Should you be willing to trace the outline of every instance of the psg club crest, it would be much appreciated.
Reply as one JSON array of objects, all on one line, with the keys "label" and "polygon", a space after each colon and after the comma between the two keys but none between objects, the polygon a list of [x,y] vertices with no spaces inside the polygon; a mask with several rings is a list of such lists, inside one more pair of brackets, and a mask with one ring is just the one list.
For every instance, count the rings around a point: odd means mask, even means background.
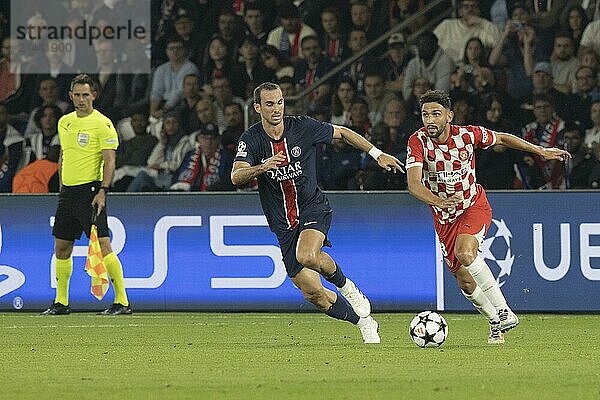
[{"label": "psg club crest", "polygon": [[296,158],[298,158],[301,154],[301,148],[298,146],[296,146],[291,149],[291,155]]},{"label": "psg club crest", "polygon": [[467,160],[469,156],[467,151],[465,150],[461,150],[459,153],[459,158],[461,161],[465,161]]}]

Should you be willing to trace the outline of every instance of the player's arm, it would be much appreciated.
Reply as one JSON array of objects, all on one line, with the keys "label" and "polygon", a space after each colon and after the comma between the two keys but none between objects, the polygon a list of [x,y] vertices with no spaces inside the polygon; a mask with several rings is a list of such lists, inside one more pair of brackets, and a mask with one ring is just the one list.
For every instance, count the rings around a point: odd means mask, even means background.
[{"label": "player's arm", "polygon": [[268,170],[277,168],[277,166],[286,160],[286,158],[282,151],[281,151],[266,160],[264,163],[252,166],[247,162],[243,161],[234,161],[231,174],[231,181],[236,186],[244,185]]},{"label": "player's arm", "polygon": [[409,193],[418,199],[430,205],[436,206],[440,208],[450,208],[460,203],[461,199],[457,197],[450,197],[445,199],[437,196],[422,184],[422,166],[418,165],[419,166],[414,166],[407,169],[407,180]]},{"label": "player's arm", "polygon": [[101,183],[100,188],[95,196],[92,201],[93,206],[97,207],[97,213],[99,214],[105,206],[106,202],[106,192],[112,181],[115,169],[116,161],[116,151],[112,149],[102,149],[102,157],[104,162],[103,169],[103,179]]},{"label": "player's arm", "polygon": [[343,126],[333,125],[334,130],[333,135],[333,139],[340,139],[355,148],[367,153],[376,160],[381,167],[389,171],[393,171],[395,173],[398,171],[404,172],[403,165],[396,157],[383,152],[359,134],[348,128]]},{"label": "player's arm", "polygon": [[524,151],[538,155],[548,160],[557,160],[564,161],[567,159],[571,158],[571,154],[563,149],[553,148],[545,148],[541,146],[530,143],[514,135],[507,133],[500,133],[502,132],[496,134],[496,144],[500,144],[513,149]]}]

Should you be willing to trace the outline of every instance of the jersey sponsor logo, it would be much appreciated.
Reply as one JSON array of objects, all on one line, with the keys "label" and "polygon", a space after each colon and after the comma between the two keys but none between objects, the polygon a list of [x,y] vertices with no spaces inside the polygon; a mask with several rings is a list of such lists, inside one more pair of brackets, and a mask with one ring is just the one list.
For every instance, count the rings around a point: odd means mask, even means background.
[{"label": "jersey sponsor logo", "polygon": [[88,145],[89,143],[89,134],[87,133],[79,132],[78,135],[77,139],[77,143],[82,147],[84,147]]},{"label": "jersey sponsor logo", "polygon": [[291,155],[296,158],[298,158],[301,154],[301,148],[298,146],[296,146],[291,149]]},{"label": "jersey sponsor logo", "polygon": [[266,172],[269,178],[279,182],[288,180],[293,179],[299,176],[303,173],[300,163],[300,161],[294,162],[296,163],[281,166],[275,169],[269,170]]},{"label": "jersey sponsor logo", "polygon": [[240,141],[238,145],[236,157],[247,157],[246,147],[246,143],[242,141]]},{"label": "jersey sponsor logo", "polygon": [[468,159],[469,155],[467,151],[465,150],[461,150],[459,153],[459,159],[462,161],[466,161]]}]

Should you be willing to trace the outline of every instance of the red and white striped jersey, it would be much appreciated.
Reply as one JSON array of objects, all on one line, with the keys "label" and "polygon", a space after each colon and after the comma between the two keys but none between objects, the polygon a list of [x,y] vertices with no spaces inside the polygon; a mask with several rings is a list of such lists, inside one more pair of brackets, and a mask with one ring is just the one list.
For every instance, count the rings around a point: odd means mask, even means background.
[{"label": "red and white striped jersey", "polygon": [[406,168],[423,167],[422,182],[432,193],[442,198],[457,196],[463,199],[455,208],[443,209],[431,205],[434,218],[441,224],[452,222],[474,203],[478,193],[484,189],[476,183],[475,166],[475,148],[488,148],[496,142],[496,132],[481,126],[464,126],[450,125],[450,134],[448,140],[443,144],[435,142],[429,137],[425,128],[420,129],[411,135],[408,142]]}]

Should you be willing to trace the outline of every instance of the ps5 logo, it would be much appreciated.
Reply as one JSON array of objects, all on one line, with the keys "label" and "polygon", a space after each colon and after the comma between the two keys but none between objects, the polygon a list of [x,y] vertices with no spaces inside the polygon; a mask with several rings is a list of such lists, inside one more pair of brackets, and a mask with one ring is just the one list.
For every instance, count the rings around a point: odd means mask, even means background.
[{"label": "ps5 logo", "polygon": [[[0,265],[0,276],[4,275],[7,278],[1,281],[0,282],[0,297],[1,297],[20,288],[25,282],[25,276],[22,272],[17,269],[10,266],[4,265]],[[2,248],[2,227],[0,224],[0,255]]]}]

